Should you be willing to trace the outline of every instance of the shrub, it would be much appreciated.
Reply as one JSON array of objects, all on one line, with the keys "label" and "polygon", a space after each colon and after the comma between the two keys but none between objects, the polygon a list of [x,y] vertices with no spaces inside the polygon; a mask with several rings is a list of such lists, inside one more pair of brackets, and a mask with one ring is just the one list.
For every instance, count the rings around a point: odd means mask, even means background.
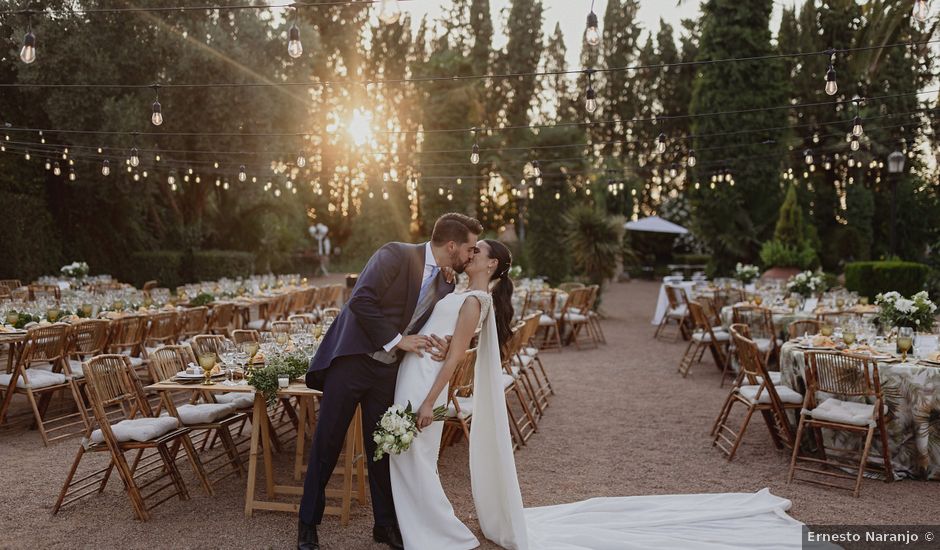
[{"label": "shrub", "polygon": [[146,281],[154,279],[158,281],[159,285],[172,288],[178,286],[184,282],[181,278],[182,252],[173,250],[160,250],[156,251],[144,251],[133,253],[124,273],[115,275],[140,288]]},{"label": "shrub", "polygon": [[250,276],[254,271],[254,255],[248,252],[221,250],[194,251],[193,274],[195,281],[211,281],[226,277],[233,278]]},{"label": "shrub", "polygon": [[774,239],[766,242],[761,246],[760,256],[761,260],[765,267],[796,267],[802,269],[810,269],[815,267],[816,257],[816,253],[809,245],[805,243],[799,247],[793,245],[789,245],[779,240]]},{"label": "shrub", "polygon": [[817,254],[812,244],[814,234],[813,227],[808,227],[804,221],[802,209],[799,205],[795,186],[790,186],[784,201],[780,207],[778,220],[775,229],[773,240],[765,242],[761,248],[760,255],[762,261],[766,267],[796,267],[802,269],[809,269],[816,266]]},{"label": "shrub", "polygon": [[182,251],[170,250],[135,252],[126,272],[120,277],[139,287],[148,280],[155,279],[159,282],[160,286],[173,287],[192,282],[216,280],[225,277],[243,277],[251,275],[254,271],[254,255],[247,252],[218,250],[194,251],[190,255]]},{"label": "shrub", "polygon": [[876,294],[894,291],[906,296],[912,295],[924,289],[929,272],[929,267],[918,262],[892,261],[885,261],[853,262],[846,265],[845,270],[845,285],[847,289],[854,291],[873,300]]},{"label": "shrub", "polygon": [[572,208],[564,218],[567,231],[565,236],[564,243],[576,269],[587,277],[591,283],[602,284],[605,280],[614,276],[617,266],[617,260],[621,250],[620,233],[616,223],[591,205],[580,205]]}]

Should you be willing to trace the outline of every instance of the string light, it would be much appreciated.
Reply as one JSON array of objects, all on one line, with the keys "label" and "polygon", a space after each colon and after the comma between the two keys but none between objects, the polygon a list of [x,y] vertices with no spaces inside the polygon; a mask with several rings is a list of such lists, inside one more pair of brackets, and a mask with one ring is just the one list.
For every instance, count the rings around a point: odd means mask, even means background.
[{"label": "string light", "polygon": [[102,162],[101,171],[102,176],[109,176],[110,172],[110,164],[109,160],[106,159]]},{"label": "string light", "polygon": [[29,151],[27,150],[25,153],[24,157],[27,161],[31,160],[31,156]]},{"label": "string light", "polygon": [[152,112],[151,121],[154,126],[158,126],[162,125],[163,121],[162,109],[159,100],[159,94],[158,92],[159,86],[155,85],[153,87],[155,94],[155,99],[152,105]]},{"label": "string light", "polygon": [[401,17],[402,11],[398,0],[382,0],[380,6],[378,17],[383,23],[391,25],[397,23]]},{"label": "string light", "polygon": [[240,165],[239,170],[238,176],[238,180],[241,182],[245,182],[247,179],[246,169],[244,165]]},{"label": "string light", "polygon": [[694,150],[690,149],[689,152],[687,162],[687,166],[690,167],[694,167],[697,163],[697,161]]},{"label": "string light", "polygon": [[28,12],[28,23],[27,34],[25,35],[23,45],[20,52],[20,57],[23,62],[27,64],[30,64],[34,62],[36,58],[36,38],[31,27],[31,12]]},{"label": "string light", "polygon": [[304,168],[306,165],[306,155],[305,151],[301,151],[298,155],[296,159],[296,166],[299,168]]},{"label": "string light", "polygon": [[593,70],[589,69],[586,71],[587,77],[587,85],[585,107],[588,113],[594,113],[597,108],[596,93],[592,85],[592,78]]},{"label": "string light", "polygon": [[46,171],[51,170],[52,165],[50,161],[46,159],[45,164],[45,169],[48,170]]},{"label": "string light", "polygon": [[812,165],[814,160],[813,156],[812,151],[811,149],[806,149],[804,152],[804,160],[807,165]]},{"label": "string light", "polygon": [[927,21],[929,13],[927,0],[915,0],[913,8],[913,18],[919,23],[924,23]]},{"label": "string light", "polygon": [[76,181],[77,177],[74,168],[70,168],[68,177],[69,181],[73,182]]},{"label": "string light", "polygon": [[836,81],[836,72],[833,65],[834,54],[833,50],[829,50],[830,62],[825,77],[825,93],[830,96],[834,96],[838,91],[838,85]]},{"label": "string light", "polygon": [[853,117],[852,129],[851,131],[853,136],[857,137],[861,137],[863,135],[862,118],[857,114]]},{"label": "string light", "polygon": [[853,151],[858,151],[860,147],[859,137],[853,134],[850,139],[850,149]]},{"label": "string light", "polygon": [[666,137],[664,133],[660,133],[657,139],[656,152],[661,155],[665,153],[666,149]]},{"label": "string light", "polygon": [[56,177],[61,175],[61,169],[58,161],[57,160],[54,164],[53,169],[53,173]]},{"label": "string light", "polygon": [[592,1],[591,10],[587,17],[585,36],[585,41],[591,46],[597,46],[601,40],[601,34],[598,27],[598,18],[593,9],[595,3]]},{"label": "string light", "polygon": [[470,162],[475,165],[479,164],[480,159],[479,150],[479,145],[477,139],[477,128],[475,127],[471,129],[472,137],[474,141],[472,145],[471,153],[470,158]]},{"label": "string light", "polygon": [[129,157],[130,166],[134,167],[138,167],[140,163],[139,152],[137,148],[133,147],[130,153],[130,159]]},{"label": "string light", "polygon": [[300,31],[296,24],[296,18],[289,30],[288,53],[289,57],[296,59],[303,55],[303,48],[300,39]]},{"label": "string light", "polygon": [[856,162],[854,157],[853,155],[849,155],[847,162],[847,164],[849,168],[853,168],[856,166]]}]

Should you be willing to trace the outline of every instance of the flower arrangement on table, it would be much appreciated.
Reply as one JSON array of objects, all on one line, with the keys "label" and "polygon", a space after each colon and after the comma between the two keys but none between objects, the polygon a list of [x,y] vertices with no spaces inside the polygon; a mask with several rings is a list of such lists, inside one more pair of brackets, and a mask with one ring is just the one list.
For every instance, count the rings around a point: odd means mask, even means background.
[{"label": "flower arrangement on table", "polygon": [[811,271],[804,271],[791,277],[787,284],[787,290],[792,293],[796,293],[806,298],[825,290],[825,285],[823,277]]},{"label": "flower arrangement on table", "polygon": [[933,327],[935,320],[936,304],[930,300],[927,291],[921,291],[907,299],[895,291],[876,295],[875,305],[880,306],[879,321],[886,330],[892,327],[909,327],[916,330],[929,331]]},{"label": "flower arrangement on table", "polygon": [[518,280],[522,275],[522,267],[518,265],[515,265],[510,268],[508,275],[514,280]]},{"label": "flower arrangement on table", "polygon": [[206,306],[214,301],[216,299],[211,293],[204,292],[200,293],[190,301],[190,306],[195,307]]},{"label": "flower arrangement on table", "polygon": [[32,322],[37,322],[41,320],[40,316],[35,316],[25,312],[18,312],[14,310],[11,310],[7,312],[4,320],[6,324],[11,326],[16,329],[23,329],[28,324]]},{"label": "flower arrangement on table", "polygon": [[760,270],[757,266],[750,264],[743,264],[739,262],[736,265],[735,274],[735,278],[745,285],[750,283],[757,279],[760,274]]},{"label": "flower arrangement on table", "polygon": [[308,361],[306,355],[296,350],[273,355],[266,359],[265,366],[260,368],[252,368],[246,374],[247,382],[263,394],[268,405],[272,405],[276,402],[279,385],[279,378],[285,376],[292,380],[304,376],[308,368]]},{"label": "flower arrangement on table", "polygon": [[[376,462],[380,460],[387,454],[400,454],[408,450],[412,442],[418,433],[417,424],[417,414],[412,410],[412,406],[409,400],[406,407],[396,404],[392,405],[380,419],[373,434],[373,439],[377,445],[373,458]],[[447,407],[441,406],[433,409],[433,417],[435,421],[445,420]]]},{"label": "flower arrangement on table", "polygon": [[64,276],[79,279],[81,279],[87,276],[89,272],[89,265],[85,262],[73,262],[62,267],[60,271]]}]

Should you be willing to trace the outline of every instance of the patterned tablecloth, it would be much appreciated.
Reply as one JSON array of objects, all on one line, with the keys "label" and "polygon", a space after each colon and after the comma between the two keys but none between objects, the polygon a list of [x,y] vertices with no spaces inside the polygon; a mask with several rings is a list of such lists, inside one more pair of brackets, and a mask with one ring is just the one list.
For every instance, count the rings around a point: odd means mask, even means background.
[{"label": "patterned tablecloth", "polygon": [[[888,412],[889,447],[896,476],[940,481],[940,368],[927,366],[908,361],[904,363],[878,363],[879,374]],[[792,342],[783,344],[781,351],[780,366],[782,383],[804,394],[805,351]],[[834,434],[837,439],[836,446],[848,448],[862,448],[862,438],[841,432],[836,434],[823,430],[828,445],[832,443]],[[871,455],[880,457],[880,446],[872,444]]]},{"label": "patterned tablecloth", "polygon": [[[815,319],[816,315],[814,312],[798,310],[794,311],[789,309],[783,310],[778,310],[774,309],[772,313],[772,319],[779,338],[784,341],[789,339],[788,332],[788,326],[792,321]],[[720,313],[722,325],[727,329],[732,325],[733,314],[733,306],[724,306]]]}]

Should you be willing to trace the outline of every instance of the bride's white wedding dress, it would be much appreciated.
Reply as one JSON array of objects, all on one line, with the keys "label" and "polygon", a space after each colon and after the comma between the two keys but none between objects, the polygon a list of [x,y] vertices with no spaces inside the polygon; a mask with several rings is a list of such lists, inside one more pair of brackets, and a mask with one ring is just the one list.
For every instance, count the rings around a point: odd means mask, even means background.
[{"label": "bride's white wedding dress", "polygon": [[[470,433],[470,468],[473,497],[482,533],[489,539],[507,549],[573,550],[762,548],[801,548],[802,524],[786,514],[791,502],[762,490],[756,493],[735,493],[593,498],[579,502],[524,509],[517,479],[505,401],[495,323],[489,294],[475,292],[449,295],[438,303],[422,333],[452,334],[462,302],[471,294],[479,296],[482,304],[482,324],[475,367],[472,427]],[[407,453],[391,456],[391,477],[395,506],[406,550],[474,548],[478,543],[469,530],[456,518],[440,484],[436,466],[442,428],[440,422],[420,433]],[[395,402],[404,405],[410,400],[416,407],[423,401],[442,363],[408,354],[403,361],[398,376]],[[445,404],[446,389],[434,405]]]}]

